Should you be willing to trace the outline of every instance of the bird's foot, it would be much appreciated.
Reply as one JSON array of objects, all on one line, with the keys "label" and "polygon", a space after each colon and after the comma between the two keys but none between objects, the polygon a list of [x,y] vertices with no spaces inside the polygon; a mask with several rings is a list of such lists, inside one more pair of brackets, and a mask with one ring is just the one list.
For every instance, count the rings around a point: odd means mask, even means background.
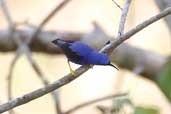
[{"label": "bird's foot", "polygon": [[92,70],[94,65],[92,64],[88,65],[90,66],[91,69],[92,67]]},{"label": "bird's foot", "polygon": [[76,72],[74,70],[70,70],[70,71],[72,75],[72,76],[76,76]]}]

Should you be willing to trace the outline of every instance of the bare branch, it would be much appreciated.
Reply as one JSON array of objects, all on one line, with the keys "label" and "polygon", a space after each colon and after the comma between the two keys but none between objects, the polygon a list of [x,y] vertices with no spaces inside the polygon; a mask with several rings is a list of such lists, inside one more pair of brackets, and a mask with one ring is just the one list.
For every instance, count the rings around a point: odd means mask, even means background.
[{"label": "bare branch", "polygon": [[144,67],[140,65],[138,66],[136,66],[133,70],[134,73],[138,75],[142,73],[144,69]]},{"label": "bare branch", "polygon": [[121,36],[117,37],[118,40],[114,41],[109,45],[105,46],[102,50],[103,53],[103,50],[109,53],[110,54],[113,50],[114,49],[123,42],[128,39],[135,34],[151,24],[157,21],[166,16],[171,14],[171,7],[169,7],[167,8],[158,14],[146,20],[138,25],[132,29],[130,30],[126,33]]},{"label": "bare branch", "polygon": [[[125,0],[125,2],[124,6],[122,10],[122,13],[120,19],[118,31],[118,35],[116,36],[121,36],[124,32],[125,25],[126,21],[126,19],[130,5],[132,0]],[[122,77],[118,77],[117,80],[122,83],[119,84],[122,84],[123,78]]]},{"label": "bare branch", "polygon": [[126,20],[127,15],[129,8],[130,5],[132,0],[126,0],[123,8],[122,13],[120,20],[119,27],[118,36],[121,36],[124,32],[124,28]]},{"label": "bare branch", "polygon": [[[14,58],[11,63],[9,70],[9,72],[7,76],[7,81],[8,81],[7,85],[8,91],[7,90],[8,97],[8,101],[12,100],[12,84],[13,86],[12,79],[13,77],[12,76],[14,68],[14,67],[16,63],[19,58],[19,56],[22,54],[18,51],[20,51],[19,49],[16,53],[15,57]],[[9,111],[10,114],[14,113],[14,111],[12,110]]]},{"label": "bare branch", "polygon": [[[19,58],[17,57],[15,57],[12,61],[9,72],[7,79],[8,83],[7,84],[7,89],[8,89],[7,93],[8,97],[8,101],[12,100],[12,83],[13,85],[12,80],[12,75],[14,67],[15,64],[17,59]],[[9,110],[9,114],[13,114],[15,112],[13,110]]]},{"label": "bare branch", "polygon": [[[170,6],[171,6],[171,0],[155,0],[156,3],[160,10],[161,11]],[[165,21],[170,31],[171,34],[171,23],[170,19],[171,21],[171,16],[167,16],[165,19]]]},{"label": "bare branch", "polygon": [[[15,25],[10,14],[8,10],[7,5],[5,0],[1,0],[0,2],[1,4],[2,10],[6,19],[8,23],[11,34],[10,34],[12,39],[13,37],[15,41],[15,43],[19,44],[20,42],[20,38],[19,40],[18,34],[15,33],[16,30]],[[7,92],[8,96],[8,100],[11,100],[12,98],[12,75],[13,69],[18,58],[19,58],[20,54],[20,49],[14,58],[11,64],[10,70],[9,71],[9,75],[7,76],[8,80],[7,79],[8,83],[8,92],[7,90],[8,94]],[[10,109],[9,114],[11,114],[15,113],[12,109],[11,111]]]},{"label": "bare branch", "polygon": [[60,94],[60,90],[56,90],[52,92],[52,94],[54,98],[56,109],[56,113],[59,114],[63,114],[63,112],[61,108]]},{"label": "bare branch", "polygon": [[[141,76],[143,76],[147,78],[152,80],[156,79],[158,72],[162,69],[164,64],[166,60],[166,57],[162,55],[146,50],[129,45],[129,44],[124,43],[118,47],[113,51],[111,57],[110,55],[111,62],[115,63],[120,67],[125,68],[132,71],[136,66],[137,64],[141,64],[144,68],[143,73],[142,71]],[[110,36],[104,32],[100,27],[98,31],[99,32],[93,32],[94,31],[96,31],[97,27],[92,32],[80,33],[76,32],[77,33],[66,31],[42,31],[36,38],[36,39],[31,42],[29,46],[33,52],[39,52],[47,54],[60,54],[62,53],[59,48],[57,48],[50,43],[48,42],[54,39],[50,39],[55,37],[57,33],[59,37],[63,39],[74,39],[80,40],[90,45],[96,49],[99,50],[103,45],[104,47],[104,42],[106,42],[109,40],[114,39]],[[3,52],[8,52],[16,50],[16,47],[13,46],[15,42],[13,42],[8,38],[9,34],[8,30],[0,30],[0,51]],[[23,30],[17,31],[21,36],[22,40],[26,39],[31,35],[34,30],[30,29],[32,30]],[[99,43],[94,42],[94,41],[95,40]],[[152,63],[157,63],[155,64],[150,64]],[[92,40],[92,36],[93,38],[94,40]]]},{"label": "bare branch", "polygon": [[106,100],[113,99],[121,97],[128,95],[128,93],[122,93],[120,94],[116,94],[110,95],[103,97],[98,98],[93,100],[88,101],[84,103],[82,103],[70,109],[63,113],[64,114],[69,114],[74,112],[80,109],[95,103]]},{"label": "bare branch", "polygon": [[[144,68],[143,72],[140,75],[152,80],[156,79],[158,72],[162,69],[164,64],[166,60],[166,57],[162,55],[146,50],[129,45],[130,44],[123,43],[123,44],[119,46],[116,50],[112,52],[112,55],[110,56],[111,62],[117,63],[116,64],[120,67],[125,68],[132,71],[136,66],[137,64],[141,64]],[[104,42],[106,42],[109,40],[113,39],[112,37],[107,34],[100,28],[99,28],[98,32],[93,32],[94,30],[91,32],[84,33],[80,33],[76,32],[77,33],[66,31],[43,31],[31,42],[29,46],[33,52],[39,52],[47,54],[62,54],[62,53],[59,48],[57,48],[49,43],[49,41],[54,40],[50,38],[55,38],[55,37],[57,33],[59,37],[63,39],[74,39],[80,40],[90,45],[96,49],[99,50],[103,45],[104,47]],[[14,43],[8,38],[9,34],[8,30],[0,30],[0,51],[2,52],[6,52],[15,51],[17,47],[13,47]],[[23,30],[17,31],[21,36],[22,40],[27,39],[31,35],[34,30],[30,29],[32,30]],[[99,43],[94,42],[94,41],[95,40]],[[151,63],[157,63],[155,64],[149,64]],[[92,36],[93,38],[94,40],[92,40]]]},{"label": "bare branch", "polygon": [[112,0],[117,7],[121,10],[123,10],[119,4],[114,0]]},{"label": "bare branch", "polygon": [[[53,83],[41,88],[34,91],[26,94],[22,96],[12,100],[6,103],[0,105],[0,113],[1,113],[13,108],[31,101],[46,94],[55,90],[65,85],[79,77],[82,74],[87,71],[90,67],[89,65],[84,65],[86,66],[81,66],[80,68],[76,69],[76,76],[71,76],[73,75],[69,74],[58,80]],[[117,38],[115,42],[113,42],[109,45],[106,45],[102,50],[101,48],[101,52],[103,52],[107,51],[109,55],[110,53],[111,55],[111,50],[113,50],[122,43],[130,37],[132,36],[149,25],[168,15],[171,14],[171,7],[170,7],[161,12],[161,13],[150,18],[137,26],[129,31],[118,38]]]},{"label": "bare branch", "polygon": [[0,0],[1,7],[5,17],[8,23],[10,28],[13,28],[14,23],[13,22],[9,12],[8,11],[7,5],[6,4],[6,0]]},{"label": "bare branch", "polygon": [[41,88],[29,93],[15,99],[1,105],[0,106],[0,113],[4,112],[17,106],[19,106],[26,103],[31,101],[46,94],[55,90],[60,87],[65,85],[74,80],[79,76],[85,72],[89,69],[89,66],[82,66],[76,70],[77,75],[75,77],[70,74],[69,74],[58,80],[53,83]]},{"label": "bare branch", "polygon": [[[70,0],[63,0],[62,2],[45,17],[38,27],[30,38],[27,38],[30,40],[34,38],[46,24],[51,18],[65,6]],[[24,51],[28,60],[32,66],[33,68],[36,72],[41,80],[44,84],[45,86],[49,84],[49,81],[48,80],[38,66],[36,62],[32,57],[32,55],[29,48],[27,47],[29,46],[25,46],[25,51]],[[61,114],[60,102],[58,96],[59,98],[59,93],[58,95],[57,91],[53,91],[55,92],[52,92],[52,96],[54,100],[56,109],[56,113],[59,114]]]},{"label": "bare branch", "polygon": [[[25,51],[24,51],[29,62],[30,63],[37,74],[37,75],[41,81],[42,81],[45,86],[46,86],[50,83],[44,74],[41,70],[40,68],[34,59],[33,60],[32,54],[30,50],[26,45],[25,47]],[[62,114],[61,108],[60,105],[59,97],[59,93],[58,92],[60,91],[53,91],[52,94],[53,100],[54,98],[56,113],[58,114]]]},{"label": "bare branch", "polygon": [[16,30],[15,25],[15,23],[14,23],[10,14],[8,10],[8,8],[6,4],[6,1],[4,0],[0,0],[0,4],[4,15],[8,23],[9,28],[11,33],[10,35],[12,39],[12,41],[13,39],[18,46],[21,42],[18,36],[18,34],[14,34]]},{"label": "bare branch", "polygon": [[[9,100],[13,99],[12,98],[12,88],[11,90],[12,86],[12,75],[13,69],[15,64],[19,58],[21,54],[21,52],[24,52],[26,55],[27,59],[32,66],[40,80],[42,81],[45,86],[49,84],[49,81],[48,80],[40,69],[36,62],[32,57],[32,55],[27,45],[25,45],[21,44],[21,45],[18,49],[16,53],[16,55],[11,64],[8,77],[7,76],[8,80],[8,92]],[[61,114],[61,110],[59,100],[58,98],[59,96],[57,92],[58,91],[54,91],[53,93],[52,91],[52,96],[54,100],[55,104],[56,112],[57,114]]]},{"label": "bare branch", "polygon": [[[19,58],[21,54],[25,53],[29,62],[30,62],[32,66],[44,84],[45,85],[49,84],[48,79],[46,79],[46,78],[43,74],[38,66],[32,57],[29,47],[21,40],[19,35],[16,31],[15,25],[16,25],[13,21],[11,17],[6,4],[4,0],[1,0],[0,3],[1,1],[1,6],[5,16],[6,20],[8,21],[11,32],[11,37],[13,37],[16,42],[18,46],[17,52],[15,57],[12,61],[10,68],[9,73],[7,77],[8,77],[8,97],[9,99],[7,100],[11,100],[12,99],[12,95],[11,91],[12,93],[11,87],[12,89],[12,75],[13,69],[15,65],[15,64]],[[54,99],[56,106],[56,111],[57,113],[61,113],[61,111],[58,101],[59,101],[57,97],[58,94],[54,92],[52,92],[52,96]],[[44,21],[43,25],[52,17],[54,12],[52,12],[52,14],[49,15],[48,16]],[[66,3],[64,2],[61,3],[63,4],[60,4],[57,11]],[[12,110],[8,113],[12,114],[13,112]]]}]

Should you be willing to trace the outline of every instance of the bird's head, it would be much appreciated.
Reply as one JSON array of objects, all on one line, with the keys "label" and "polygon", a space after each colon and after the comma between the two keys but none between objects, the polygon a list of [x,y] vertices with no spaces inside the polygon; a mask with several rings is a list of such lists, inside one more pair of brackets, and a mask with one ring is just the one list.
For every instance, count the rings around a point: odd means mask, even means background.
[{"label": "bird's head", "polygon": [[60,47],[66,43],[64,40],[60,39],[56,39],[51,42],[54,44],[60,46]]}]

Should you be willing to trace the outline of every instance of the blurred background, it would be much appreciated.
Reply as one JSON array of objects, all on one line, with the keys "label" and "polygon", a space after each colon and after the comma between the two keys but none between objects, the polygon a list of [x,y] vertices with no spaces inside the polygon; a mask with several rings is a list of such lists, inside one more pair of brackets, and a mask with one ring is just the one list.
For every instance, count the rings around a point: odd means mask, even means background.
[{"label": "blurred background", "polygon": [[[171,114],[171,104],[165,96],[164,94],[154,82],[150,80],[121,67],[119,71],[107,66],[94,66],[94,67],[77,79],[59,89],[59,97],[62,110],[67,110],[81,103],[104,96],[116,93],[128,92],[132,103],[137,106],[154,107],[160,111],[160,114]],[[71,0],[58,14],[54,16],[44,28],[44,30],[61,31],[68,31],[78,33],[91,33],[94,28],[92,23],[94,21],[100,25],[106,34],[113,37],[117,35],[121,10],[110,0]],[[171,54],[171,34],[164,19],[159,20],[161,21],[156,22],[135,35],[133,37],[126,41],[129,45],[142,49],[150,51],[162,56],[166,57]],[[7,5],[11,14],[12,18],[15,22],[21,22],[28,20],[33,25],[37,26],[46,15],[58,4],[63,0],[7,0]],[[13,98],[17,97],[42,87],[43,85],[32,67],[27,60],[25,56],[22,56],[15,65],[12,82],[12,94]],[[38,52],[33,52],[33,57],[36,61],[47,78],[52,82],[60,78],[69,73],[69,69],[67,64],[67,60],[65,56],[61,54],[50,54]],[[155,0],[132,0],[125,27],[125,32],[152,16],[160,12]],[[18,114],[55,114],[54,102],[50,94],[49,94],[14,109]],[[12,60],[15,55],[15,51],[0,52],[0,103],[4,103],[7,102],[7,77]],[[103,105],[110,108],[114,100],[108,100],[106,101],[88,106],[73,113],[74,114],[98,114],[102,113],[95,107],[98,105]],[[2,10],[0,10],[0,30],[8,30],[8,24],[3,14]],[[125,0],[116,0],[117,3],[123,6]],[[132,112],[128,109],[125,108],[126,112],[119,112],[126,114]],[[71,64],[74,69],[79,68],[79,65]]]}]

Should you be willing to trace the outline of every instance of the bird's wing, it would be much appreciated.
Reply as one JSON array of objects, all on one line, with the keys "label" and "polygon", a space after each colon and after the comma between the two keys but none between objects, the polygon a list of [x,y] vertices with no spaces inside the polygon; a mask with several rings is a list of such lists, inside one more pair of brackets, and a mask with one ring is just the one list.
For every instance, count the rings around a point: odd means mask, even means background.
[{"label": "bird's wing", "polygon": [[73,43],[72,44],[69,48],[78,55],[82,56],[86,56],[91,53],[96,51],[93,49],[93,48],[86,44],[79,41]]},{"label": "bird's wing", "polygon": [[70,48],[72,45],[72,43],[64,43],[66,44],[62,45],[62,47],[61,47],[65,54],[68,58],[70,60],[78,61],[82,60],[83,57],[81,55],[77,54],[78,53],[74,51]]},{"label": "bird's wing", "polygon": [[69,60],[74,61],[78,61],[82,60],[83,57],[79,55],[74,51],[70,48],[76,41],[72,41],[59,39],[56,39],[52,41],[53,44],[54,42],[54,44],[59,46],[63,51]]}]

